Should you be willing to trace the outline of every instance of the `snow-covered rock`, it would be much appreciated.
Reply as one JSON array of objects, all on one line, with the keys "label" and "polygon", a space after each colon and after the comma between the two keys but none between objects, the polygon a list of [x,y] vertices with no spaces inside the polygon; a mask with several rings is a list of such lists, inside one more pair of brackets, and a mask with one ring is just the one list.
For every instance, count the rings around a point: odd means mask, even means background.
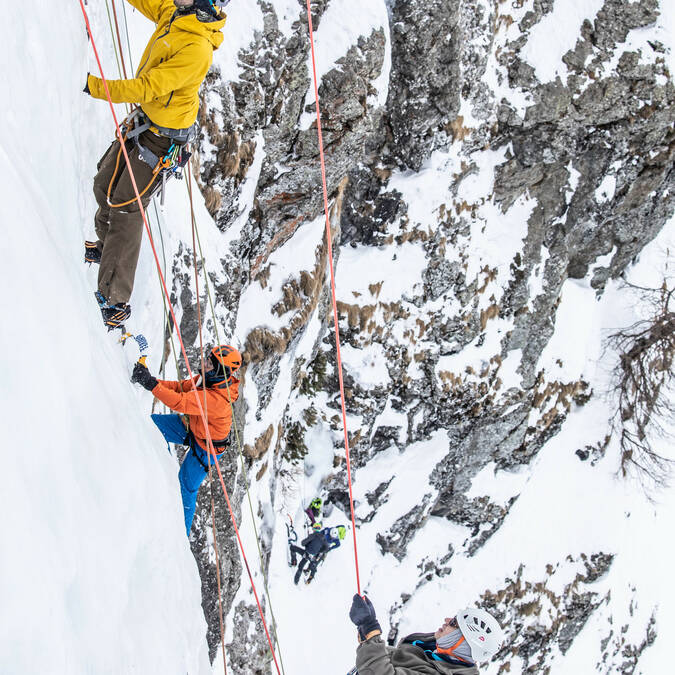
[{"label": "snow-covered rock", "polygon": [[[608,333],[641,317],[639,298],[620,281],[659,286],[674,236],[673,125],[675,118],[673,11],[669,0],[508,0],[504,2],[445,0],[317,0],[312,3],[322,116],[361,578],[389,638],[432,628],[458,607],[478,603],[493,610],[507,628],[507,644],[482,673],[659,672],[669,663],[667,637],[675,624],[674,604],[666,602],[675,500],[670,488],[651,503],[635,480],[617,478],[621,450],[612,429],[611,370],[617,355],[603,344]],[[197,587],[199,573],[212,669],[223,670],[209,488],[202,489],[191,543],[196,569],[184,541],[174,461],[148,424],[149,398],[126,383],[128,364],[101,328],[91,297],[93,272],[76,267],[94,209],[88,182],[112,129],[105,105],[78,98],[88,48],[77,6],[37,18],[44,40],[32,41],[25,11],[9,10],[3,29],[6,76],[4,206],[10,252],[3,300],[12,321],[4,339],[10,390],[4,401],[8,418],[29,425],[25,405],[37,377],[50,395],[34,440],[12,435],[6,454],[10,488],[1,492],[9,518],[2,558],[8,635],[16,637],[17,614],[49,658],[74,659],[61,672],[87,672],[95,654],[113,672],[204,672],[208,669]],[[279,653],[288,672],[346,672],[353,665],[354,631],[346,616],[355,580],[350,540],[327,558],[310,587],[293,587],[285,552],[288,517],[302,530],[302,508],[317,493],[326,499],[325,526],[350,522],[305,0],[230,2],[225,40],[203,87],[202,133],[193,172],[205,197],[195,204],[221,339],[239,345],[247,357],[241,398],[234,410],[247,476],[234,449],[221,462],[256,585],[264,586],[251,518],[255,518],[272,605],[264,593],[265,616],[276,618]],[[214,488],[228,667],[232,673],[274,673],[226,507]],[[207,340],[217,339],[204,293],[195,297],[189,217],[184,187],[171,185],[160,219],[172,299],[191,358],[198,356],[197,300],[201,300]],[[163,317],[149,250],[143,249],[133,314],[159,344]],[[26,636],[0,658],[17,672],[50,671],[30,656]],[[106,67],[114,74],[115,60],[104,7],[89,7]],[[132,53],[139,54],[149,26],[137,12],[128,10]],[[47,289],[11,294],[8,288],[31,289],[36,280],[25,249],[48,274]],[[94,603],[91,570],[104,558],[107,591]],[[24,606],[40,606],[56,629],[46,638],[36,615]],[[56,552],[56,566],[26,532]],[[66,398],[58,385],[65,370],[72,381]],[[103,519],[107,543],[92,534]],[[17,363],[28,362],[27,376],[15,375]],[[58,53],[48,73],[38,66]],[[120,430],[101,440],[99,428]],[[49,369],[34,362],[38,351]]]}]

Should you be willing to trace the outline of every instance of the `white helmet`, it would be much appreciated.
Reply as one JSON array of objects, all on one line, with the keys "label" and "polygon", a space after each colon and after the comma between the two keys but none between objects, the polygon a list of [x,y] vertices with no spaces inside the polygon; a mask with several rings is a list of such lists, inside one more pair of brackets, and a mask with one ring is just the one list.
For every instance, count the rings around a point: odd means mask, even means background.
[{"label": "white helmet", "polygon": [[467,608],[458,612],[456,616],[458,625],[466,641],[470,646],[472,657],[477,661],[489,660],[500,648],[504,640],[504,632],[495,618],[485,610],[481,609]]}]

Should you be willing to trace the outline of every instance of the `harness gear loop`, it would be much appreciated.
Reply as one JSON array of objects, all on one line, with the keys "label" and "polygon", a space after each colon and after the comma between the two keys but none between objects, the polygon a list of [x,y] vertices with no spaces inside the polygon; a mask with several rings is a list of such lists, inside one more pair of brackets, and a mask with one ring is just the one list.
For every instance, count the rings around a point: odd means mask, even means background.
[{"label": "harness gear loop", "polygon": [[[139,194],[141,198],[153,185],[158,176],[162,174],[162,205],[163,203],[163,192],[166,179],[174,175],[178,178],[182,178],[179,169],[186,165],[192,153],[184,149],[194,137],[194,126],[187,129],[171,129],[154,125],[138,106],[125,119],[120,126],[124,129],[123,143],[126,144],[127,140],[132,140],[139,154],[139,158],[152,168],[152,178]],[[172,140],[171,144],[166,154],[160,157],[141,144],[139,139],[140,135],[148,130]],[[111,193],[113,184],[117,178],[122,152],[121,144],[116,157],[115,168],[110,180],[106,195],[107,204],[111,208],[120,208],[137,201],[135,197],[127,201],[115,204],[111,202]]]}]

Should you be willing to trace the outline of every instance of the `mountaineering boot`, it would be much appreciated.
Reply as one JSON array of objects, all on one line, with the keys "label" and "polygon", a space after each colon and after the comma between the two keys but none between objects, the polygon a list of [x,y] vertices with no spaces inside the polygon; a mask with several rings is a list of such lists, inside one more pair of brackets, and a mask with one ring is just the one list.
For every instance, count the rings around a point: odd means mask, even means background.
[{"label": "mountaineering boot", "polygon": [[119,303],[111,306],[100,291],[95,291],[95,297],[101,310],[103,321],[110,331],[118,328],[123,329],[124,322],[130,317],[131,313],[130,305],[123,303]]},{"label": "mountaineering boot", "polygon": [[103,320],[109,331],[119,328],[124,329],[124,322],[131,316],[131,309],[129,305],[124,303],[120,303],[106,308],[101,308]]},{"label": "mountaineering boot", "polygon": [[85,241],[85,255],[84,262],[89,264],[94,263],[99,264],[101,260],[101,253],[96,243],[97,242]]}]

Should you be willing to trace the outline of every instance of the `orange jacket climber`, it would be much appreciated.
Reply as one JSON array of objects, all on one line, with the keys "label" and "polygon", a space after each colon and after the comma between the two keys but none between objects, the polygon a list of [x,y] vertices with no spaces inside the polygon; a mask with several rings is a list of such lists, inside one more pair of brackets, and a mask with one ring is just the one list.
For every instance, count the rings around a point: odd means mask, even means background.
[{"label": "orange jacket climber", "polygon": [[219,345],[212,350],[206,360],[206,367],[212,366],[204,375],[196,375],[194,380],[199,398],[199,403],[196,399],[192,380],[174,381],[159,380],[151,375],[144,363],[139,361],[135,366],[131,380],[140,384],[171,409],[188,416],[188,428],[202,450],[208,451],[207,435],[200,410],[200,404],[208,423],[209,434],[218,454],[230,432],[232,421],[232,405],[238,398],[240,381],[235,375],[242,363],[242,357],[239,351],[228,345]]},{"label": "orange jacket climber", "polygon": [[[160,381],[151,375],[143,359],[136,363],[131,380],[140,384],[175,412],[188,414],[189,434],[180,415],[176,414],[151,416],[167,442],[182,445],[189,445],[179,472],[179,480],[183,503],[186,531],[189,535],[195,513],[198,490],[209,470],[209,466],[217,460],[229,444],[228,436],[232,422],[231,404],[238,398],[240,380],[233,376],[242,365],[242,356],[239,351],[228,345],[219,345],[212,350],[206,363],[210,361],[211,369],[194,379],[200,401],[197,402],[192,381]],[[208,444],[199,404],[208,420],[208,428],[214,447],[215,456],[208,449]]]},{"label": "orange jacket climber", "polygon": [[[232,421],[232,411],[231,404],[238,399],[240,381],[231,374],[228,379],[213,385],[207,384],[206,390],[199,382],[197,390],[200,402],[208,421],[209,432],[213,443],[224,440],[230,432]],[[158,380],[156,386],[151,391],[153,395],[171,409],[177,412],[187,414],[189,423],[189,428],[198,443],[204,450],[208,450],[208,444],[206,438],[206,432],[190,378],[180,382]],[[200,380],[202,376],[196,375],[195,381]]]}]

